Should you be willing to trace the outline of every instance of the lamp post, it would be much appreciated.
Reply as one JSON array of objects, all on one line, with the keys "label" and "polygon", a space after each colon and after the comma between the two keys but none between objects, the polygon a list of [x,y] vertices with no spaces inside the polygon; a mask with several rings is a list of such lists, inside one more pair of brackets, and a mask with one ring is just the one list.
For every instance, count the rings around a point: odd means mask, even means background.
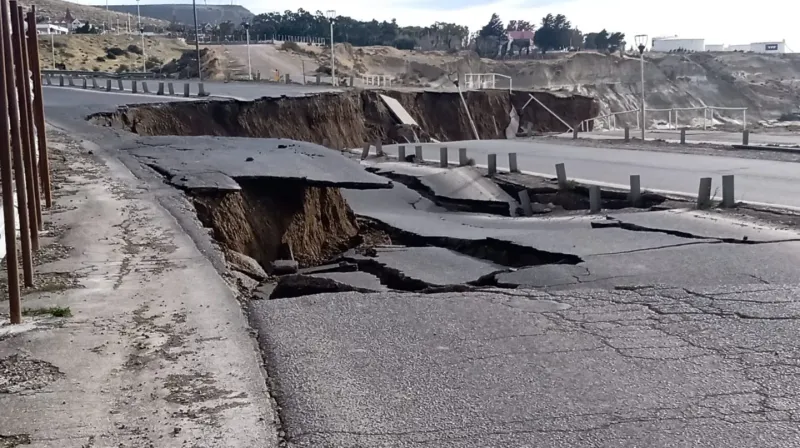
[{"label": "lamp post", "polygon": [[199,81],[201,82],[203,81],[202,74],[202,67],[200,50],[199,41],[199,32],[197,14],[196,0],[193,0],[193,13],[194,19],[195,37],[195,41],[197,60],[197,65]]},{"label": "lamp post", "polygon": [[141,24],[140,5],[140,0],[136,0],[137,2],[137,8],[138,26],[141,30],[142,27]]},{"label": "lamp post", "polygon": [[252,70],[251,60],[250,41],[250,33],[249,35],[250,23],[244,23],[242,24],[246,31],[247,47],[248,69],[248,74],[249,80],[253,81]]},{"label": "lamp post", "polygon": [[55,48],[54,43],[54,35],[55,35],[54,31],[51,27],[50,30],[51,40],[52,60],[52,67],[54,71],[56,68]]},{"label": "lamp post", "polygon": [[648,35],[635,35],[635,41],[640,54],[641,87],[641,102],[640,106],[641,112],[641,138],[643,142],[645,139],[645,132],[646,126],[645,121],[646,117],[645,104],[644,67],[644,62],[643,55],[648,39]]},{"label": "lamp post", "polygon": [[335,10],[327,10],[326,14],[330,22],[331,37],[330,41],[331,45],[331,66],[332,82],[332,86],[337,85],[335,71],[335,64],[334,41],[334,25],[336,14]]}]

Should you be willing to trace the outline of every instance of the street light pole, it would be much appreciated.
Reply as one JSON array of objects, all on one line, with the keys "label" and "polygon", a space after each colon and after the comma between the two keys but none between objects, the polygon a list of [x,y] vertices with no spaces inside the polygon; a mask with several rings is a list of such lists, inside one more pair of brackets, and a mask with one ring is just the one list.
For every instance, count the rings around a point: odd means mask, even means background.
[{"label": "street light pole", "polygon": [[140,5],[140,0],[136,0],[137,2],[137,6],[138,26],[141,30],[142,27],[141,24]]},{"label": "street light pole", "polygon": [[641,140],[645,142],[646,116],[644,73],[644,64],[643,53],[646,47],[648,36],[646,35],[636,35],[635,38],[640,55],[641,89],[641,102],[640,106],[641,110]]},{"label": "street light pole", "polygon": [[56,68],[55,50],[54,41],[54,34],[55,34],[51,28],[50,30],[51,40],[52,60],[52,66],[54,71]]},{"label": "street light pole", "polygon": [[200,50],[199,41],[199,32],[197,14],[196,0],[193,0],[193,11],[194,19],[195,37],[195,41],[197,60],[197,65],[199,81],[201,82],[203,81],[202,74],[202,67]]},{"label": "street light pole", "polygon": [[331,51],[331,62],[332,86],[337,85],[335,71],[335,63],[334,40],[334,25],[336,14],[335,10],[329,10],[325,13],[327,13],[330,23],[331,39],[330,37]]},{"label": "street light pole", "polygon": [[147,59],[146,54],[146,48],[144,31],[144,27],[140,27],[140,30],[142,42],[142,46],[143,68],[143,72],[147,72],[146,63]]},{"label": "street light pole", "polygon": [[248,69],[248,74],[249,80],[253,81],[252,70],[251,58],[250,43],[250,33],[249,35],[250,23],[242,23],[246,31],[247,47]]}]

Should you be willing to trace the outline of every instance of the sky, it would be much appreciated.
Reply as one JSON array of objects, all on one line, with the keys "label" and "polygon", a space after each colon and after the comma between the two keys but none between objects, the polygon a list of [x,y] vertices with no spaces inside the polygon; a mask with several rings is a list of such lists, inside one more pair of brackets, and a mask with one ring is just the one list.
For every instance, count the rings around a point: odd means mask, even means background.
[{"label": "sky", "polygon": [[[704,38],[706,44],[744,44],[785,40],[792,51],[800,52],[800,27],[796,23],[800,14],[800,0],[763,0],[759,2],[746,2],[742,0],[612,0],[604,2],[595,0],[437,0],[394,0],[381,3],[371,0],[298,0],[290,2],[293,10],[301,8],[311,11],[334,9],[338,15],[348,16],[361,20],[396,20],[400,26],[410,25],[425,26],[437,21],[457,23],[468,26],[472,32],[485,25],[493,13],[497,13],[504,22],[514,19],[527,21],[538,24],[547,13],[566,15],[573,25],[585,33],[605,30],[625,32],[628,43],[633,43],[635,35],[643,34],[651,37],[678,36],[684,38]],[[261,0],[235,0],[235,4],[242,5],[257,14],[285,9],[286,3]],[[176,3],[192,3],[185,0],[141,0],[141,4]],[[104,5],[106,0],[77,0],[78,3]],[[110,4],[134,4],[132,0],[108,0]],[[225,3],[216,0],[207,3]]]}]

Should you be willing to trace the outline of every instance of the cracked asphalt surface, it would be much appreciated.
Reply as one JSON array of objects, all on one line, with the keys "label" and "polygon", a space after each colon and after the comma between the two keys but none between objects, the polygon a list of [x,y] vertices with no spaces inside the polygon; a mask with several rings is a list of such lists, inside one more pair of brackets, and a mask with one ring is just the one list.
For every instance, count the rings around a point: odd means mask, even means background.
[{"label": "cracked asphalt surface", "polygon": [[[246,304],[263,353],[271,391],[281,419],[281,436],[288,447],[694,447],[800,447],[800,356],[797,269],[800,245],[794,232],[780,232],[757,225],[698,216],[615,212],[605,216],[574,216],[551,219],[518,218],[450,212],[403,185],[390,189],[343,192],[356,213],[425,240],[461,239],[459,244],[496,240],[564,256],[547,264],[496,275],[503,288],[477,287],[468,292],[428,294],[395,291],[331,293],[276,300],[251,300]],[[81,110],[107,110],[131,96],[46,91],[54,118],[91,138],[97,129],[74,119],[74,104],[84,104]],[[436,258],[421,249],[386,255],[388,265],[413,279],[437,280]],[[468,269],[451,266],[440,274],[463,281]],[[369,285],[372,278],[343,273],[327,275]],[[659,172],[679,164],[676,158],[671,165],[654,161]],[[532,156],[519,158],[521,165],[540,161]],[[702,169],[688,160],[689,176]],[[785,184],[787,165],[775,177]],[[101,140],[110,142],[113,131],[105,130]]]}]

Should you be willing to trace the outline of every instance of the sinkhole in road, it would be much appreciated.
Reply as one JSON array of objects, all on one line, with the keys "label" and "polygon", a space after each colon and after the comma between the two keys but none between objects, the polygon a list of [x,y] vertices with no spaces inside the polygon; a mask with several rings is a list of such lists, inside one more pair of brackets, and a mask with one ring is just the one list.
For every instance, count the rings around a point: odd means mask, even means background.
[{"label": "sinkhole in road", "polygon": [[[140,135],[155,136],[190,136],[203,135],[237,137],[284,138],[321,144],[327,142],[330,147],[340,149],[361,147],[365,142],[411,143],[416,135],[421,142],[469,140],[475,137],[458,93],[454,92],[351,90],[346,92],[326,93],[294,97],[264,98],[253,101],[219,100],[126,106],[116,111],[96,114],[89,119],[98,124],[123,129]],[[481,139],[505,139],[512,106],[520,113],[520,128],[541,132],[565,132],[567,127],[536,102],[530,101],[530,92],[510,92],[502,90],[464,91],[464,96]],[[593,98],[577,95],[561,95],[545,92],[534,92],[536,98],[569,123],[577,123],[597,115],[599,106]],[[381,93],[394,98],[402,105],[419,126],[399,124],[380,98]]]}]

